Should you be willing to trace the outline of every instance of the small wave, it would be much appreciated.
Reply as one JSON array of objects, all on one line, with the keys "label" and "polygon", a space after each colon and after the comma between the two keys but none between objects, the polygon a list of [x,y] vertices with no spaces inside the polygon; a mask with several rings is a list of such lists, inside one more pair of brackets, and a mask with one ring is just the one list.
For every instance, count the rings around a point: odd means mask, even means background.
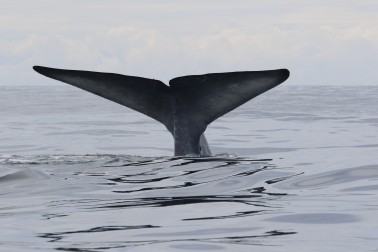
[{"label": "small wave", "polygon": [[19,171],[1,176],[0,179],[0,183],[14,182],[16,181],[34,179],[44,179],[49,178],[49,175],[39,171],[31,169],[26,169]]},{"label": "small wave", "polygon": [[31,156],[9,155],[0,155],[0,164],[11,165],[31,165],[54,164],[74,164],[87,163],[101,161],[110,161],[117,160],[121,159],[125,161],[134,162],[134,161],[138,162],[147,159],[139,156],[122,155],[102,154],[87,154],[85,155],[39,155]]}]

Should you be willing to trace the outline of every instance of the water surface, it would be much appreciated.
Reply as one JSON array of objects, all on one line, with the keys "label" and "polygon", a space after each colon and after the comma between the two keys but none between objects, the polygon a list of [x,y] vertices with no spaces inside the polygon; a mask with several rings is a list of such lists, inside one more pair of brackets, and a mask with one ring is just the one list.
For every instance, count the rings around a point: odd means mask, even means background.
[{"label": "water surface", "polygon": [[339,251],[378,251],[378,200],[378,132],[377,87],[279,87],[261,96],[216,121],[207,128],[206,135],[215,156],[211,158],[173,158],[173,141],[164,126],[138,113],[75,88],[65,85],[56,87],[0,87],[0,94],[0,208],[0,247],[2,251],[227,251]]}]

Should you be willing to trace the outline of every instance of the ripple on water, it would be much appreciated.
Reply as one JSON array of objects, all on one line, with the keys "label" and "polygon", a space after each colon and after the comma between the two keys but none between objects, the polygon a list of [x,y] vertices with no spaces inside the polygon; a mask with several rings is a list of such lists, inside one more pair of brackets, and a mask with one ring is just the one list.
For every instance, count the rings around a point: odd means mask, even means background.
[{"label": "ripple on water", "polygon": [[[7,222],[3,224],[3,229],[11,233],[19,232],[18,237],[27,237],[31,243],[37,242],[40,247],[68,251],[98,251],[140,247],[151,245],[180,250],[227,250],[232,245],[247,245],[270,246],[296,235],[300,232],[302,224],[323,226],[342,225],[359,222],[360,218],[352,213],[342,213],[335,211],[305,211],[287,207],[286,202],[294,202],[300,198],[302,188],[332,187],[339,184],[357,180],[378,177],[375,166],[364,166],[306,176],[303,172],[295,172],[288,168],[283,169],[274,164],[275,160],[244,158],[224,154],[208,158],[180,157],[145,157],[122,155],[51,155],[29,156],[0,156],[0,188],[2,192],[0,217],[7,218]],[[11,244],[13,237],[3,233],[0,240],[2,244]],[[375,188],[366,186],[366,190]]]},{"label": "ripple on water", "polygon": [[344,169],[335,170],[316,174],[312,175],[304,176],[287,181],[277,186],[285,189],[293,189],[312,188],[328,186],[333,186],[339,184],[347,183],[360,180],[366,180],[375,178],[378,178],[378,165],[366,165],[368,166],[363,166]]},{"label": "ripple on water", "polygon": [[322,213],[309,213],[307,214],[298,214],[284,215],[265,219],[265,221],[274,222],[300,223],[301,224],[336,224],[353,222],[357,222],[360,220],[355,216],[350,214]]}]

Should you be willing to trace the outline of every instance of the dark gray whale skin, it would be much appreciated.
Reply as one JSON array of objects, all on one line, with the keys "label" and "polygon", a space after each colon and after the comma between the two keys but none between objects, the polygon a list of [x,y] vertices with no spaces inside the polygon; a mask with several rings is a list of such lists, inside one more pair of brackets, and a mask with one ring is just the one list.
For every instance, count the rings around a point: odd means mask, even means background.
[{"label": "dark gray whale skin", "polygon": [[34,66],[33,69],[44,76],[67,83],[105,98],[140,112],[164,124],[174,139],[175,156],[210,156],[211,152],[203,133],[211,122],[248,101],[285,81],[289,76],[289,71],[285,69],[258,71],[230,72],[183,76],[170,80],[169,87],[159,80],[109,73],[58,69],[39,66]]}]

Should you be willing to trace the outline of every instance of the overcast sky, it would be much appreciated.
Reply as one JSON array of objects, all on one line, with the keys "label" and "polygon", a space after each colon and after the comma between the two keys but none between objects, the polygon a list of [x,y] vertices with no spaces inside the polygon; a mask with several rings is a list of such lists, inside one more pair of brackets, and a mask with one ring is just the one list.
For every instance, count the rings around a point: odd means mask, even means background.
[{"label": "overcast sky", "polygon": [[274,0],[140,0],[1,0],[0,11],[0,85],[38,85],[56,83],[52,80],[39,75],[32,70],[33,64],[61,68],[113,72],[129,75],[158,79],[167,83],[171,78],[184,75],[218,72],[288,68],[292,74],[286,85],[378,85],[377,69],[378,65],[378,0],[342,0],[338,1]]}]

